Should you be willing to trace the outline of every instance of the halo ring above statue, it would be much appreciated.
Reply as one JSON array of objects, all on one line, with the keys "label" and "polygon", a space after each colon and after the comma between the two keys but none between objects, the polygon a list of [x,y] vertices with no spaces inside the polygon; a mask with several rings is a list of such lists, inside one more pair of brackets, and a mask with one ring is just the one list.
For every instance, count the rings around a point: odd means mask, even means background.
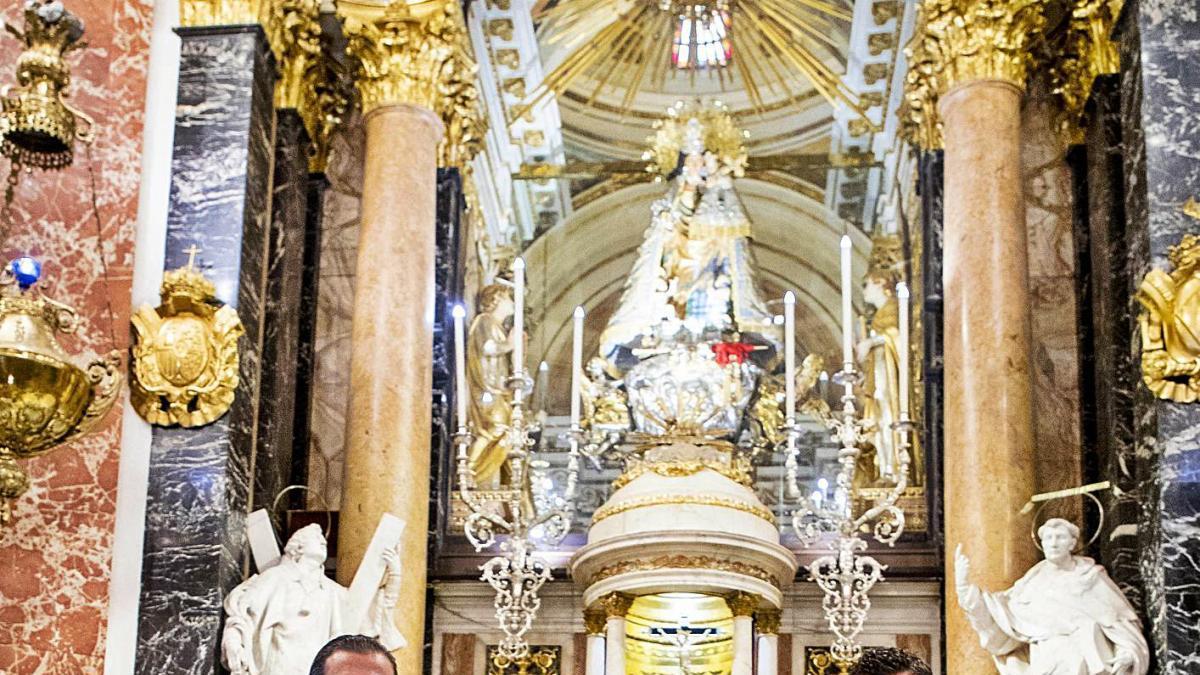
[{"label": "halo ring above statue", "polygon": [[277,494],[272,502],[271,508],[271,512],[274,513],[278,507],[281,499],[285,494],[294,490],[302,490],[317,497],[321,504],[324,508],[326,516],[326,525],[323,529],[323,535],[328,539],[332,529],[332,510],[328,502],[321,493],[313,490],[307,486],[297,484],[285,487]]},{"label": "halo ring above statue", "polygon": [[[1080,494],[1089,498],[1096,504],[1099,517],[1095,530],[1090,538],[1084,543],[1078,543],[1072,553],[1077,554],[1087,549],[1095,543],[1103,530],[1105,521],[1105,511],[1102,503],[1093,493],[1085,492]],[[1039,535],[1039,530],[1044,523],[1041,518],[1045,508],[1055,500],[1046,500],[1039,505],[1031,521],[1031,528],[1030,535],[1039,552],[1045,553]]]}]

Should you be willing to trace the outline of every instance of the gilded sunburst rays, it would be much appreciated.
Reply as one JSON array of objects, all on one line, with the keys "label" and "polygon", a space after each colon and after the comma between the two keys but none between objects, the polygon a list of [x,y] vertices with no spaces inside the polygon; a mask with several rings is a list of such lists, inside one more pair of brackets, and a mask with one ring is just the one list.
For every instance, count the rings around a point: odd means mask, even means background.
[{"label": "gilded sunburst rays", "polygon": [[[684,77],[712,76],[718,78],[723,90],[737,77],[755,110],[765,110],[767,94],[796,98],[810,86],[831,103],[862,112],[861,105],[829,62],[839,67],[844,57],[846,26],[851,17],[844,4],[820,0],[564,0],[538,16],[540,33],[550,45],[595,32],[592,38],[572,48],[525,103],[530,107],[551,93],[559,94],[576,86],[591,104],[606,90],[623,91],[619,109],[629,112],[640,92],[648,89],[661,91],[669,78]],[[703,30],[701,41],[718,40],[697,58],[695,30]],[[681,45],[686,37],[685,59],[680,63]]]}]

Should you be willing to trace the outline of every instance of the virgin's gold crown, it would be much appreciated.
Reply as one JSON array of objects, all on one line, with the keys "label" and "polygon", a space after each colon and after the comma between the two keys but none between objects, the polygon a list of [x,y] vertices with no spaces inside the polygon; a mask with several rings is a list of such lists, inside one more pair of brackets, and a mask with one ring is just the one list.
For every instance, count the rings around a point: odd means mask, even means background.
[{"label": "virgin's gold crown", "polygon": [[681,154],[712,152],[717,157],[720,164],[737,176],[743,175],[748,159],[745,141],[748,133],[738,128],[727,108],[719,102],[705,104],[694,103],[690,104],[679,103],[669,109],[667,118],[655,122],[656,134],[647,139],[651,147],[642,157],[650,162],[646,170],[667,177],[678,168]]}]

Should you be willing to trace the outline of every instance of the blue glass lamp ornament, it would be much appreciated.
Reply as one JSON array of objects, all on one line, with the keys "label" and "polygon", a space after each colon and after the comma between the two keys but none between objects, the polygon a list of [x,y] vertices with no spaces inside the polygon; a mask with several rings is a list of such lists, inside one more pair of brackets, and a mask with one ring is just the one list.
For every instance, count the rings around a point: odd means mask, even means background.
[{"label": "blue glass lamp ornament", "polygon": [[17,461],[46,453],[92,429],[112,407],[119,393],[121,381],[119,352],[115,350],[103,358],[81,367],[74,364],[55,337],[56,333],[72,334],[78,326],[78,315],[73,309],[41,295],[34,287],[41,274],[41,263],[32,258],[24,257],[11,262],[0,275],[0,525],[11,521],[11,500],[20,497],[29,487],[29,478]]},{"label": "blue glass lamp ornament", "polygon": [[41,263],[37,259],[27,256],[16,259],[9,265],[14,278],[21,290],[24,291],[29,289],[40,280],[42,269]]}]

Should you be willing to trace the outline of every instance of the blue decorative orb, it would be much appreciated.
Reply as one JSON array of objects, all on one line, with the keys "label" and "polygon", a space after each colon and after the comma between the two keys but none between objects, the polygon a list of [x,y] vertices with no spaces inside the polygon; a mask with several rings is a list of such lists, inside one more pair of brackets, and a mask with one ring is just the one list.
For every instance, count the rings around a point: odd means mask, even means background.
[{"label": "blue decorative orb", "polygon": [[39,280],[42,270],[42,264],[34,258],[27,256],[23,256],[12,261],[11,268],[13,274],[18,284],[23,290],[31,287]]}]

